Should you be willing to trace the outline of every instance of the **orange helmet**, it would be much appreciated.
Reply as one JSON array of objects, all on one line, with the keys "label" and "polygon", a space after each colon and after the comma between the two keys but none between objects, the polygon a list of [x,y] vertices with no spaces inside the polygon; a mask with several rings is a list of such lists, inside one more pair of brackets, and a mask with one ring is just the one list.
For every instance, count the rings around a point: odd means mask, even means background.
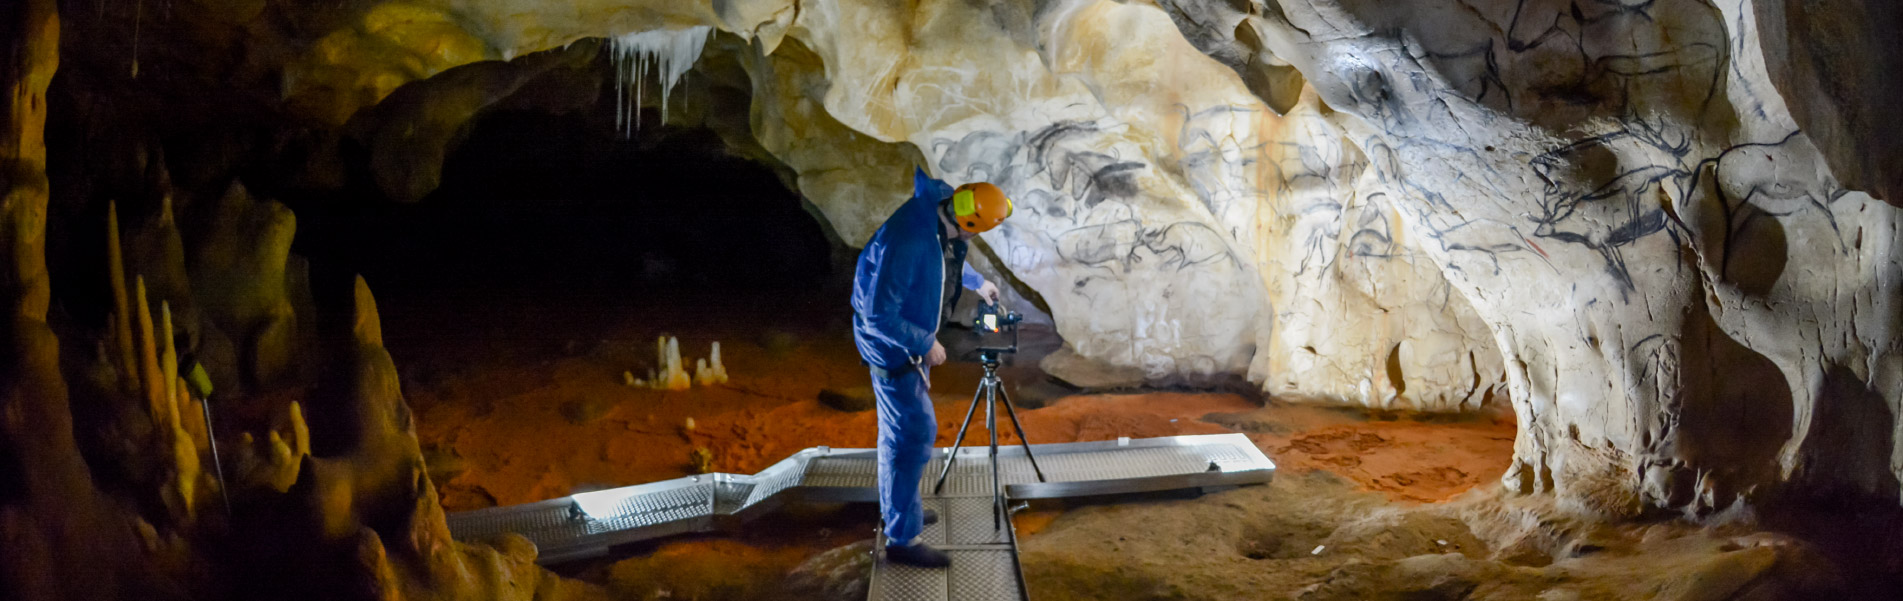
[{"label": "orange helmet", "polygon": [[959,186],[955,191],[952,198],[953,214],[960,228],[971,233],[981,233],[993,229],[1014,212],[1014,205],[997,186],[983,181]]}]

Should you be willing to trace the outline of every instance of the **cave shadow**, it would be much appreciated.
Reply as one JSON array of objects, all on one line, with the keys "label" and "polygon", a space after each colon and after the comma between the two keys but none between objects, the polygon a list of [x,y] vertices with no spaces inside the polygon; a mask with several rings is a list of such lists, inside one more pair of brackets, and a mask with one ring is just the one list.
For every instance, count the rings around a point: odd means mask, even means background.
[{"label": "cave shadow", "polygon": [[1762,514],[1767,527],[1807,541],[1847,569],[1848,599],[1903,599],[1903,507],[1898,507],[1900,482],[1889,467],[1895,444],[1892,435],[1896,417],[1885,397],[1847,367],[1839,365],[1828,367],[1818,388],[1817,403],[1796,472],[1777,497],[1768,501]]},{"label": "cave shadow", "polygon": [[[1671,441],[1674,454],[1688,465],[1715,475],[1714,509],[1721,509],[1739,494],[1752,494],[1737,487],[1742,483],[1777,481],[1777,455],[1792,435],[1794,400],[1788,380],[1772,360],[1727,335],[1701,303],[1694,303],[1694,315],[1688,315],[1683,329],[1679,396],[1666,402],[1680,405],[1677,423],[1654,424],[1663,439]],[[1677,505],[1691,500],[1691,478],[1679,478],[1669,501]]]},{"label": "cave shadow", "polygon": [[697,128],[651,128],[627,139],[586,115],[503,109],[479,117],[444,163],[441,187],[420,202],[408,205],[369,198],[352,206],[327,249],[381,289],[430,288],[473,291],[553,289],[579,291],[656,293],[681,290],[735,291],[797,288],[831,275],[831,247],[819,223],[801,208],[800,194],[787,188],[771,167],[728,155],[715,132]]}]

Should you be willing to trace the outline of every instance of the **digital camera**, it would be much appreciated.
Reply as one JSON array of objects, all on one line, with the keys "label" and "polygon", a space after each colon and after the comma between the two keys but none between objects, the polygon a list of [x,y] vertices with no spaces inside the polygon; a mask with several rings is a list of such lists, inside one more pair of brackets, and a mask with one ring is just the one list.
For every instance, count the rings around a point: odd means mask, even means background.
[{"label": "digital camera", "polygon": [[1023,320],[1022,314],[1002,308],[1001,303],[988,303],[980,302],[973,323],[973,330],[980,340],[977,346],[982,358],[988,355],[993,357],[1001,353],[1015,353],[1018,349],[1018,326]]},{"label": "digital camera", "polygon": [[1021,314],[1003,308],[1001,304],[993,304],[980,302],[975,316],[973,327],[984,332],[997,333],[1016,328],[1023,318]]}]

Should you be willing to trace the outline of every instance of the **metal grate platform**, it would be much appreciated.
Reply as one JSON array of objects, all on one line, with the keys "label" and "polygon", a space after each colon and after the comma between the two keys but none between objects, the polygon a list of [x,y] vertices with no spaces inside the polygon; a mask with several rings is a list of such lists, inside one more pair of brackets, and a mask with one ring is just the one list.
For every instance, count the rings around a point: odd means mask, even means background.
[{"label": "metal grate platform", "polygon": [[[994,519],[995,511],[992,497],[986,496],[955,497],[928,497],[923,500],[925,506],[938,512],[941,521],[926,528],[918,540],[946,552],[953,560],[948,569],[926,569],[895,564],[880,560],[875,563],[868,594],[871,600],[920,601],[932,600],[1013,601],[1025,599],[1021,584],[1014,531],[1007,520],[1001,525]],[[882,549],[886,540],[881,533],[874,549]]]},{"label": "metal grate platform", "polygon": [[[818,501],[876,502],[876,449],[805,449],[755,475],[711,474],[573,495],[534,503],[451,514],[447,522],[456,539],[478,541],[510,533],[522,534],[538,547],[540,563],[549,564],[604,554],[614,545],[736,526],[770,512],[790,498]],[[1275,465],[1241,433],[1036,445],[1032,449],[1048,480],[1038,483],[1021,446],[999,447],[999,477],[1009,499],[1034,499],[1224,487],[1268,482]],[[1015,546],[1008,532],[992,529],[988,447],[962,448],[941,496],[928,499],[941,512],[941,522],[926,530],[927,542],[947,548],[955,560],[950,570],[924,570],[879,564],[874,576],[874,599],[1019,599]],[[944,448],[927,467],[921,489],[927,496],[948,450]],[[903,592],[919,587],[932,592],[908,597]]]}]

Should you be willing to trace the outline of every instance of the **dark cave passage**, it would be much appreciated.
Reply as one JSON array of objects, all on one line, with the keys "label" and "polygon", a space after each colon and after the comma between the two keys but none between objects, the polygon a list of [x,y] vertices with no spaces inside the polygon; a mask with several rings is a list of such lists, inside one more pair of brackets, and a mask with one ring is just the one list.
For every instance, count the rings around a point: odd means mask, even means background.
[{"label": "dark cave passage", "polygon": [[721,141],[708,130],[652,127],[628,140],[586,116],[503,110],[478,120],[444,165],[441,188],[415,205],[370,201],[357,203],[311,243],[331,253],[338,268],[363,274],[377,291],[403,295],[432,291],[520,291],[626,293],[737,292],[809,287],[824,282],[832,270],[830,245],[819,222],[801,208],[801,199],[766,166],[723,154]]}]

